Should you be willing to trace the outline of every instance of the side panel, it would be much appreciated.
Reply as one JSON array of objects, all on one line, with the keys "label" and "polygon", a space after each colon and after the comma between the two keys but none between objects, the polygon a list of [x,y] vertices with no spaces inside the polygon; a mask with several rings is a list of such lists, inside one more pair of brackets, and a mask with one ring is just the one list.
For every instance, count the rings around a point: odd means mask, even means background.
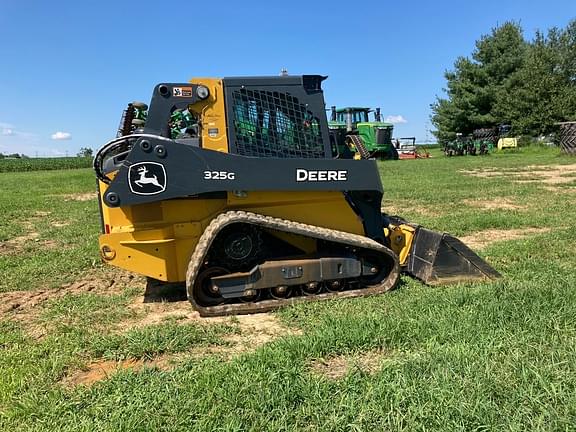
[{"label": "side panel", "polygon": [[[176,282],[184,281],[189,258],[205,228],[215,216],[227,210],[246,210],[256,213],[357,234],[364,234],[362,222],[349,205],[342,193],[336,192],[286,192],[281,194],[270,192],[255,192],[237,196],[230,192],[226,198],[173,200],[104,211],[105,223],[109,228],[109,234],[101,235],[99,241],[103,258],[110,264],[163,281]],[[132,218],[133,223],[128,219],[127,214]]]},{"label": "side panel", "polygon": [[221,79],[201,78],[194,78],[190,82],[197,85],[204,85],[210,89],[210,95],[206,101],[199,102],[189,107],[201,120],[201,142],[202,148],[223,152],[228,152],[228,144],[223,84]]}]

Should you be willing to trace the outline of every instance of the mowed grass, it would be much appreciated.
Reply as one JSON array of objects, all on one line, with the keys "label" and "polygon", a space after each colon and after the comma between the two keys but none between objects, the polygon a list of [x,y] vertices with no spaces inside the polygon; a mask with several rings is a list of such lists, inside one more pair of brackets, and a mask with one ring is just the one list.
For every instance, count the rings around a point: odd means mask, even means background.
[{"label": "mowed grass", "polygon": [[[384,206],[401,210],[404,217],[432,228],[463,235],[491,229],[546,228],[547,232],[489,245],[480,252],[504,277],[499,281],[430,288],[404,276],[398,290],[383,296],[299,305],[276,313],[282,322],[301,331],[277,339],[255,350],[227,358],[214,354],[199,357],[196,350],[228,343],[223,338],[238,331],[234,321],[222,324],[174,320],[119,332],[118,325],[135,317],[129,304],[142,287],[132,284],[119,292],[67,294],[40,305],[34,324],[44,326],[46,334],[38,339],[25,322],[6,313],[0,324],[0,426],[5,430],[183,430],[368,430],[576,430],[576,234],[574,181],[549,188],[544,183],[518,183],[510,176],[480,178],[461,172],[474,169],[519,170],[532,165],[575,164],[576,160],[560,156],[556,149],[524,149],[514,152],[481,157],[444,158],[436,151],[430,160],[384,162],[380,165],[385,191]],[[98,211],[96,201],[67,201],[54,196],[90,192],[95,184],[90,170],[0,174],[3,187],[1,205],[0,240],[23,236],[30,227],[21,220],[32,220],[40,241],[30,240],[16,253],[0,256],[0,291],[49,289],[87,273],[104,272],[97,258]],[[61,380],[69,372],[98,359],[148,358],[177,351],[183,358],[173,369],[149,368],[121,371],[91,386],[65,386]],[[314,361],[374,352],[376,370],[352,367],[336,379],[313,372]],[[463,202],[500,199],[519,206],[508,210],[482,209]],[[61,248],[41,248],[42,240],[57,241]],[[39,210],[50,214],[34,220]],[[54,220],[69,224],[56,229]]]},{"label": "mowed grass", "polygon": [[[100,228],[96,197],[96,182],[91,169],[69,169],[71,170],[0,173],[0,216],[0,243],[12,239],[14,244],[0,250],[0,292],[19,290],[32,290],[44,286],[51,288],[74,279],[85,270],[96,265],[99,261],[95,248]],[[92,199],[87,199],[87,194],[93,194]]]}]

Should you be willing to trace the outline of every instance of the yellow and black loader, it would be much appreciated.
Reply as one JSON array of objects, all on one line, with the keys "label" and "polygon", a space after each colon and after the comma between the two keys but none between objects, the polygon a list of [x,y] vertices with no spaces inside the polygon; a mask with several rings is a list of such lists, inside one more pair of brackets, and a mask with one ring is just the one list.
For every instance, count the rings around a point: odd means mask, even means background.
[{"label": "yellow and black loader", "polygon": [[129,104],[123,115],[117,138],[99,149],[93,163],[98,180],[102,227],[99,250],[105,262],[159,281],[185,283],[190,303],[204,316],[259,312],[300,301],[369,295],[388,291],[396,286],[402,271],[430,284],[499,277],[498,273],[459,240],[447,234],[432,231],[381,212],[383,190],[376,161],[335,158],[338,136],[329,132],[321,83],[326,77],[315,75],[295,76],[194,79],[187,83],[165,83],[155,86],[149,107],[141,103]]}]

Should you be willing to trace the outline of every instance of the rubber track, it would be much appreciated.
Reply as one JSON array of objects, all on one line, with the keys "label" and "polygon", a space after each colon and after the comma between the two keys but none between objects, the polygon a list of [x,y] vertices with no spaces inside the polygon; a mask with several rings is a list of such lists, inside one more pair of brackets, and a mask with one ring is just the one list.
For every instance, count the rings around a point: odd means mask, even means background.
[{"label": "rubber track", "polygon": [[[241,211],[231,211],[222,214],[213,219],[201,236],[189,262],[186,277],[186,283],[188,299],[201,316],[216,316],[264,312],[284,306],[306,301],[313,301],[340,298],[357,297],[378,294],[391,290],[396,286],[400,275],[400,268],[396,254],[385,246],[369,238],[363,236],[262,215]],[[392,258],[394,265],[388,276],[381,283],[364,288],[332,293],[324,293],[316,295],[294,297],[280,300],[274,299],[269,299],[256,302],[227,304],[205,307],[198,305],[195,301],[192,293],[195,281],[212,243],[220,231],[225,227],[235,223],[246,223],[269,229],[287,232],[314,238],[378,252]]]},{"label": "rubber track", "polygon": [[348,136],[360,154],[363,160],[364,159],[369,159],[370,157],[370,153],[367,149],[361,137],[357,135],[348,135]]}]

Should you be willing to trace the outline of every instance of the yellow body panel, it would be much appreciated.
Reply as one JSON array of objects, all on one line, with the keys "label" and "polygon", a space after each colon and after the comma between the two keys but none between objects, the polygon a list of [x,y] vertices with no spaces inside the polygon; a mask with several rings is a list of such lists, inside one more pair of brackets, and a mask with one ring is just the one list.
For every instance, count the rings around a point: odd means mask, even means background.
[{"label": "yellow body panel", "polygon": [[222,80],[211,78],[196,78],[189,81],[194,84],[201,84],[209,88],[210,94],[206,100],[198,102],[188,107],[189,111],[193,112],[198,118],[202,119],[202,125],[201,134],[203,148],[228,153],[228,147],[224,95]]},{"label": "yellow body panel", "polygon": [[[104,217],[105,234],[101,235],[99,241],[103,258],[110,264],[156,279],[171,282],[184,282],[189,259],[201,235],[213,218],[226,211],[233,210],[244,210],[260,214],[358,234],[364,234],[362,223],[340,192],[249,192],[236,195],[229,192],[226,198],[206,199],[179,199],[113,209],[102,203],[102,213]],[[281,238],[308,252],[314,251],[315,241],[297,236],[280,234]],[[104,190],[106,185],[101,184],[101,194]]]}]

